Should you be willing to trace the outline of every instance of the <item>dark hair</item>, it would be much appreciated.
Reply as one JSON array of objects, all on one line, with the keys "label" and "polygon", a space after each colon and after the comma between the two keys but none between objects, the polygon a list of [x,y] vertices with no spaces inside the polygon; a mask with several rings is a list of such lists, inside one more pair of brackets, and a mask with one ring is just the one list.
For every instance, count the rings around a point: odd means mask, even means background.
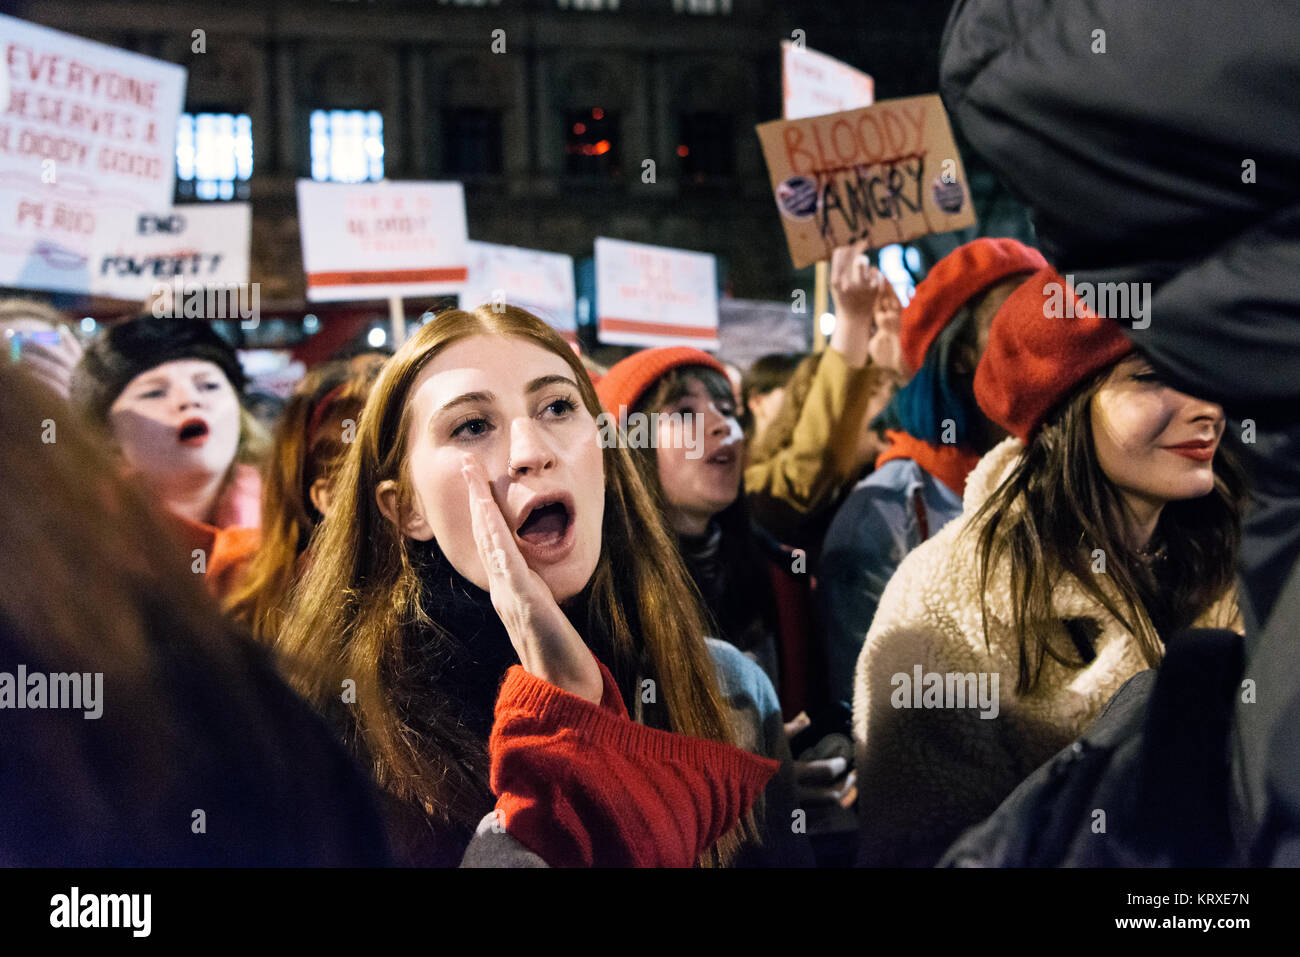
[{"label": "dark hair", "polygon": [[[120,477],[109,456],[54,394],[0,367],[0,469],[5,485],[0,510],[0,670],[12,674],[20,664],[30,673],[102,674],[100,717],[89,721],[77,710],[8,710],[0,723],[0,864],[30,866],[247,866],[378,865],[387,861],[381,824],[370,787],[320,720],[278,679],[265,652],[225,620],[191,567],[190,552],[173,539],[142,491]],[[190,829],[201,809],[213,834],[197,834]],[[57,442],[43,443],[42,422],[57,430]]]},{"label": "dark hair", "polygon": [[[695,582],[716,627],[715,636],[748,651],[766,634],[776,632],[776,610],[771,598],[771,589],[765,573],[765,560],[755,537],[742,485],[734,501],[713,517],[721,531],[718,559],[728,579],[726,588],[712,602],[705,596],[699,580]],[[713,399],[731,404],[734,400],[729,381],[715,370],[701,366],[684,366],[671,369],[642,394],[633,411],[645,413],[668,407],[686,395],[692,382],[698,382]],[[657,449],[641,447],[634,450],[634,459],[645,483],[653,492],[662,512],[667,506],[659,477]]]},{"label": "dark hair", "polygon": [[752,397],[764,395],[786,385],[801,361],[806,357],[807,353],[796,352],[792,353],[774,353],[763,356],[756,360],[742,376],[742,402],[745,407],[743,412],[748,413],[748,404]]},{"label": "dark hair", "polygon": [[[987,643],[987,594],[995,563],[1008,561],[1014,629],[1019,636],[1019,692],[1029,691],[1036,684],[1045,657],[1080,668],[1091,658],[1090,634],[1055,617],[1051,595],[1062,574],[1075,577],[1084,590],[1135,636],[1145,660],[1154,667],[1161,658],[1161,637],[1191,625],[1232,587],[1246,492],[1245,474],[1225,441],[1214,458],[1215,486],[1209,494],[1195,499],[1169,502],[1162,510],[1155,534],[1162,556],[1150,566],[1126,544],[1120,527],[1122,503],[1117,489],[1101,468],[1095,449],[1090,410],[1091,401],[1114,368],[1112,364],[1079,387],[1050,417],[1028,445],[1012,472],[974,515],[965,531],[978,535],[981,601]],[[1097,548],[1104,554],[1105,574],[1099,577],[1092,569]],[[1117,600],[1100,586],[1101,577],[1115,585]]]}]

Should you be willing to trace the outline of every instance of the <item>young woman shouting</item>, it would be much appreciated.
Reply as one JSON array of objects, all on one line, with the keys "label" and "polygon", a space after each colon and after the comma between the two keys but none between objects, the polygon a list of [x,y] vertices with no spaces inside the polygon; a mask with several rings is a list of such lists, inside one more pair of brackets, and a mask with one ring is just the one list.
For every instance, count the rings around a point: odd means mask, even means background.
[{"label": "young woman shouting", "polygon": [[[310,548],[311,565],[278,640],[291,676],[317,706],[337,717],[346,736],[392,798],[392,826],[398,857],[410,863],[456,863],[478,823],[493,806],[487,747],[500,680],[526,647],[580,640],[611,673],[607,686],[636,723],[676,734],[653,738],[628,721],[624,741],[644,760],[706,768],[725,787],[744,779],[752,757],[727,745],[736,739],[687,576],[624,447],[602,447],[596,421],[600,406],[581,362],[559,335],[526,311],[510,307],[499,313],[487,308],[448,311],[423,327],[386,364],[367,401],[352,448],[333,484],[330,511]],[[579,654],[543,674],[591,701],[607,702],[597,670]],[[729,861],[754,829],[748,823],[722,836],[702,861]],[[574,837],[599,859],[599,834]],[[678,807],[676,813],[694,821],[699,803]],[[660,831],[664,840],[674,840],[669,812]]]}]

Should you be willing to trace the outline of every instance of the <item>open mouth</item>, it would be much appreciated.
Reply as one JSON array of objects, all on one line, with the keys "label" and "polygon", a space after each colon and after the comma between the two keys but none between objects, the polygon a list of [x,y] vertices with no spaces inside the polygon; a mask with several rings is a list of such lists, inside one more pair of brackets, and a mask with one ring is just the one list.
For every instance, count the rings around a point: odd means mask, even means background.
[{"label": "open mouth", "polygon": [[184,421],[178,430],[178,442],[185,445],[198,445],[206,441],[210,433],[209,427],[204,420],[195,418]]},{"label": "open mouth", "polygon": [[707,463],[716,465],[727,466],[734,464],[737,458],[737,451],[731,447],[723,447],[716,451],[705,459]]},{"label": "open mouth", "polygon": [[516,535],[521,551],[528,558],[540,561],[556,561],[568,554],[574,543],[575,510],[572,497],[565,493],[561,492],[549,495],[539,496],[526,507],[523,520],[516,530]]}]

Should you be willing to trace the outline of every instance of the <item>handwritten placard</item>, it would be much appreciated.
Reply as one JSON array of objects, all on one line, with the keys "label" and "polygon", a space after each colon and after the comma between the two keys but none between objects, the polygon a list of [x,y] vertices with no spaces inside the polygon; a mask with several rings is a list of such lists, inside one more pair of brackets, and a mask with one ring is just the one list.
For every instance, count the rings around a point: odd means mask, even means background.
[{"label": "handwritten placard", "polygon": [[966,177],[941,100],[934,94],[884,101],[867,108],[802,119],[774,121],[757,126],[777,205],[796,269],[828,258],[835,248],[868,238],[874,248],[974,225],[975,218]]},{"label": "handwritten placard", "polygon": [[718,305],[716,259],[714,255],[598,237],[594,242],[599,339],[606,343],[650,346],[691,345],[704,349],[718,348]]},{"label": "handwritten placard", "polygon": [[118,228],[110,229],[107,220],[100,240],[95,243],[91,289],[94,294],[128,300],[145,300],[155,294],[159,285],[231,285],[249,282],[249,255],[252,207],[246,203],[180,205],[160,213],[129,213],[112,218]]},{"label": "handwritten placard", "polygon": [[175,173],[175,139],[187,72],[181,67],[0,14],[0,70],[5,77],[0,126],[0,285],[68,292],[92,292],[94,246],[104,241],[107,219],[138,211],[167,209],[172,203]]}]

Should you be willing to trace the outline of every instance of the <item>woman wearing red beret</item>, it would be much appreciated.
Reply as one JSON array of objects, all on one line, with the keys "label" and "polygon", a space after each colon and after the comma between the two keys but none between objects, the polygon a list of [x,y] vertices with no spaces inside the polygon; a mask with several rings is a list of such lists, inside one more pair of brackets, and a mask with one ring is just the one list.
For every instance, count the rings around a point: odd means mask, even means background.
[{"label": "woman wearing red beret", "polygon": [[1127,678],[1161,661],[1164,638],[1187,626],[1241,628],[1232,578],[1245,495],[1242,472],[1221,442],[1226,427],[1222,407],[1166,386],[1113,323],[1073,301],[1073,289],[1050,267],[1042,268],[1007,298],[995,316],[975,380],[975,394],[985,414],[1013,436],[990,450],[967,479],[962,515],[907,556],[885,590],[856,667],[854,703],[863,864],[930,865],[965,827],[983,818],[1031,771],[1079,735]]}]

